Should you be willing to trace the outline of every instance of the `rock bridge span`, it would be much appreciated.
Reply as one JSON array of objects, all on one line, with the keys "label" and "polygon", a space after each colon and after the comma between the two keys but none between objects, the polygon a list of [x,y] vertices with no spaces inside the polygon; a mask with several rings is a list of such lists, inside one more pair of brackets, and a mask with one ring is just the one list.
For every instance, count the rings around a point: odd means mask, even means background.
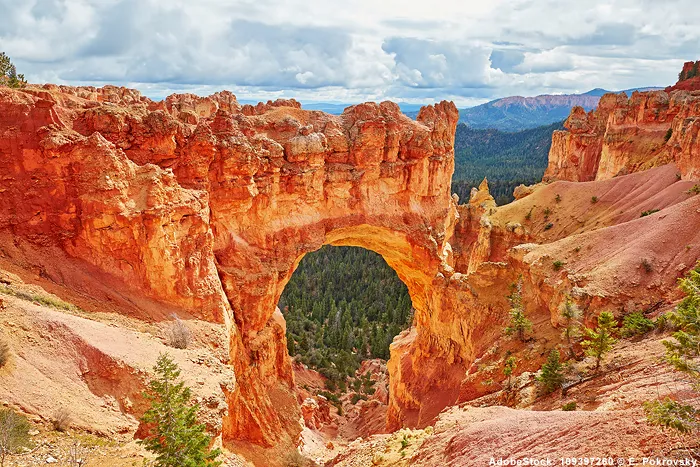
[{"label": "rock bridge span", "polygon": [[[381,254],[407,285],[416,311],[415,329],[393,346],[389,427],[425,424],[457,396],[459,384],[474,350],[467,341],[483,321],[473,313],[458,315],[473,294],[455,272],[451,242],[459,214],[449,191],[454,164],[453,143],[459,112],[447,101],[421,109],[416,121],[406,118],[393,102],[359,104],[336,116],[301,109],[295,100],[280,100],[254,106],[239,104],[231,93],[221,92],[205,98],[178,94],[156,103],[126,88],[61,87],[48,85],[17,90],[0,89],[0,169],[0,229],[39,248],[60,247],[67,255],[114,278],[115,296],[143,297],[145,301],[113,299],[121,311],[148,320],[163,320],[174,311],[182,316],[224,324],[229,336],[230,361],[238,379],[227,392],[229,411],[221,426],[224,439],[245,440],[268,446],[298,430],[295,401],[288,395],[293,379],[284,333],[284,320],[275,310],[280,294],[303,255],[326,244],[360,246]],[[65,285],[82,290],[91,287],[82,280],[64,276]],[[439,385],[441,397],[427,397]],[[465,321],[455,332],[454,321]]]}]

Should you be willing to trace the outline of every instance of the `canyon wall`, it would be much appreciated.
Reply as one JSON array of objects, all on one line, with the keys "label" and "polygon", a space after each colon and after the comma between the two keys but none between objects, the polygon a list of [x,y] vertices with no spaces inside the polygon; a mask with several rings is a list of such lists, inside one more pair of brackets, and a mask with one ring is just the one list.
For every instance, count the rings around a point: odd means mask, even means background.
[{"label": "canyon wall", "polygon": [[663,91],[635,92],[629,98],[624,94],[607,94],[602,97],[597,108],[588,113],[578,106],[574,108],[565,123],[566,130],[554,131],[549,158],[549,163],[544,176],[544,180],[559,180],[582,181],[601,180],[674,162],[679,166],[681,176],[686,180],[697,179],[700,172],[700,161],[691,157],[697,150],[697,137],[698,131],[697,110],[700,100],[700,83],[693,79],[683,81]]},{"label": "canyon wall", "polygon": [[[416,312],[413,327],[394,339],[389,363],[390,387],[387,428],[427,426],[445,407],[488,393],[483,367],[492,367],[494,381],[501,376],[492,351],[503,336],[511,284],[522,278],[524,303],[535,326],[538,350],[559,343],[558,308],[570,296],[584,309],[589,324],[603,308],[620,314],[676,300],[675,280],[700,257],[700,196],[693,196],[694,180],[700,179],[697,135],[700,95],[682,90],[604,96],[595,112],[574,109],[563,132],[555,132],[546,179],[558,181],[521,190],[515,203],[497,207],[485,181],[462,206],[450,194],[457,109],[448,101],[423,108],[413,122],[392,103],[354,105],[338,116],[303,110],[294,99],[243,106],[227,91],[204,97],[177,94],[157,103],[125,88],[60,87],[49,85],[18,90],[0,89],[0,238],[13,238],[13,248],[0,248],[0,253],[89,299],[98,290],[103,298],[88,310],[120,312],[147,321],[170,320],[172,315],[219,324],[229,337],[226,346],[236,380],[222,388],[229,406],[221,424],[223,440],[267,446],[296,442],[301,414],[292,390],[294,379],[286,346],[285,321],[275,304],[302,257],[326,244],[364,247],[381,254],[407,286]],[[545,353],[531,349],[518,371],[536,370]],[[90,274],[68,274],[66,258]],[[516,352],[524,350],[508,340],[506,346]],[[662,211],[639,218],[647,210]]]}]

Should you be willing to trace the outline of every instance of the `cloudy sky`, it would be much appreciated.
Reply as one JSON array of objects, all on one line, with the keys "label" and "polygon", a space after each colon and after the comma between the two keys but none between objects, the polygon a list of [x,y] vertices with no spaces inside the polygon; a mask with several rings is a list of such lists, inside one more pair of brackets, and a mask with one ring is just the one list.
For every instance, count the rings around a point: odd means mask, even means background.
[{"label": "cloudy sky", "polygon": [[347,102],[389,99],[421,103],[450,98],[460,105],[472,105],[502,96],[582,92],[598,87],[613,89],[672,84],[683,61],[700,58],[700,11],[695,0],[294,0],[0,0],[0,51],[6,51],[30,81],[98,85],[109,83],[134,86],[155,99],[179,90],[204,94],[227,88],[243,99],[265,99],[283,96],[308,101]]}]

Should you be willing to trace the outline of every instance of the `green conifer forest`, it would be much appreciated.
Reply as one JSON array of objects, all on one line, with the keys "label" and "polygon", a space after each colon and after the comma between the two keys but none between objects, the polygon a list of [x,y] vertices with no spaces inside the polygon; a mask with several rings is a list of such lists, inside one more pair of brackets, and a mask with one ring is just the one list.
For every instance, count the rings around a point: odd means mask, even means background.
[{"label": "green conifer forest", "polygon": [[412,317],[411,302],[407,289],[395,273],[378,254],[361,248],[326,246],[304,257],[283,292],[279,305],[287,322],[288,349],[291,355],[328,377],[332,386],[344,387],[347,377],[352,376],[362,360],[374,358],[389,359],[389,346],[395,335],[410,325]]}]

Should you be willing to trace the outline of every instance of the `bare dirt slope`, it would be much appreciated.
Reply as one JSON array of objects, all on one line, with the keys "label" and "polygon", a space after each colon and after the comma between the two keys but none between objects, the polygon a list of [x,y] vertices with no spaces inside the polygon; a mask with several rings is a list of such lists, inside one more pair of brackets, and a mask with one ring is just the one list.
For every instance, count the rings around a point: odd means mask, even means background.
[{"label": "bare dirt slope", "polygon": [[[640,341],[620,341],[600,376],[570,389],[564,397],[560,392],[536,399],[533,373],[525,373],[518,378],[518,409],[495,405],[501,394],[496,394],[444,410],[435,425],[425,430],[407,430],[389,435],[378,435],[354,443],[327,465],[350,466],[376,465],[381,466],[462,466],[487,465],[491,458],[551,457],[557,461],[561,457],[601,456],[628,457],[660,456],[665,457],[684,456],[682,440],[647,424],[641,405],[644,401],[666,396],[686,398],[690,395],[689,386],[679,381],[678,376],[658,360],[664,354],[663,335],[655,333]],[[576,363],[572,371],[578,374],[590,372],[591,361]],[[562,404],[576,401],[577,411],[561,411]]]},{"label": "bare dirt slope", "polygon": [[[218,432],[221,417],[226,415],[227,408],[221,386],[235,380],[230,367],[222,363],[222,353],[205,345],[220,330],[211,324],[192,321],[186,323],[192,334],[190,348],[182,350],[168,346],[168,324],[147,326],[142,321],[106,314],[89,314],[34,285],[26,284],[16,275],[0,270],[0,336],[11,348],[10,361],[0,369],[0,400],[2,404],[27,415],[35,427],[32,433],[32,449],[25,454],[11,457],[8,465],[46,465],[48,458],[67,463],[73,443],[80,442],[82,455],[90,461],[85,465],[104,465],[115,466],[138,465],[150,456],[134,442],[140,417],[147,406],[142,394],[152,373],[151,369],[160,354],[166,352],[171,355],[182,370],[184,381],[193,390],[195,400],[202,406],[201,419],[214,432]],[[53,422],[64,415],[68,420],[68,432],[60,433],[53,430]],[[234,465],[234,455],[226,454],[227,465]]]}]

